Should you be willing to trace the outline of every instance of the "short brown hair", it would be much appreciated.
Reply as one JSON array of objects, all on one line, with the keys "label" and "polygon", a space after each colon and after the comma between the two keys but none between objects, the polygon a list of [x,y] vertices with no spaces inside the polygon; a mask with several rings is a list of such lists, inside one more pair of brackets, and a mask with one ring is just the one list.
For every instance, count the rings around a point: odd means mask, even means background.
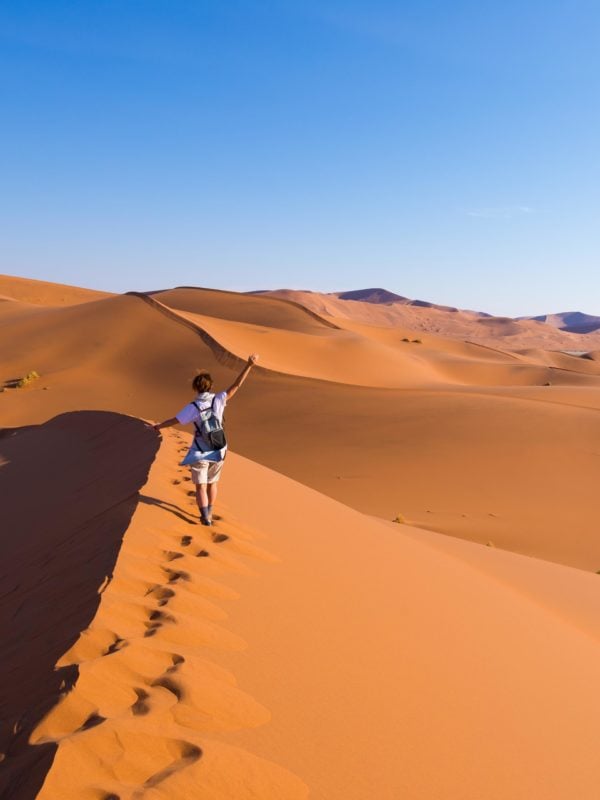
[{"label": "short brown hair", "polygon": [[193,389],[199,393],[209,392],[213,384],[213,380],[211,376],[208,372],[201,372],[193,378],[192,385]]}]

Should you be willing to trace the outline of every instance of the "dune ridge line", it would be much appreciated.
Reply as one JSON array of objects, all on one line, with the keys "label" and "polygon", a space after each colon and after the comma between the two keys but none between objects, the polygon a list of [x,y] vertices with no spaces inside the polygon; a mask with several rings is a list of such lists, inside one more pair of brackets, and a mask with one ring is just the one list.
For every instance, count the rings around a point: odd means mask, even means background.
[{"label": "dune ridge line", "polygon": [[[270,297],[270,299],[293,307],[302,311],[315,320],[327,327],[338,330],[343,329],[331,320],[326,319],[315,311],[309,308],[300,302],[287,298],[265,295],[261,293],[248,292],[243,295],[250,297],[258,295],[259,296]],[[209,287],[177,286],[173,289],[180,290],[198,290],[212,292],[232,296],[239,296],[239,293],[231,291],[211,288]],[[166,290],[159,290],[148,293],[152,295],[158,294]]]},{"label": "dune ridge line", "polygon": [[[15,800],[80,800],[115,797],[125,800],[156,797],[185,800],[196,796],[242,800],[260,797],[305,800],[308,791],[302,781],[277,763],[223,740],[225,732],[265,725],[271,717],[267,709],[239,687],[232,671],[220,665],[224,653],[245,651],[249,647],[240,635],[223,626],[228,614],[223,605],[240,602],[240,592],[230,587],[228,578],[241,574],[253,579],[256,563],[275,567],[279,560],[257,542],[255,532],[228,515],[211,531],[197,525],[195,500],[188,495],[189,483],[181,479],[189,470],[176,466],[187,446],[181,433],[170,430],[143,486],[139,486],[139,500],[127,525],[114,568],[103,580],[95,580],[96,609],[93,617],[57,658],[55,674],[61,685],[27,732],[26,761],[15,759],[14,745],[9,750],[12,780],[3,796]],[[63,421],[64,430],[83,439],[79,453],[69,465],[86,480],[85,462],[93,457],[97,469],[110,469],[113,483],[118,483],[128,462],[109,463],[104,456],[114,437],[114,426],[88,433],[70,424],[76,414]],[[138,449],[136,440],[123,429],[123,424],[135,426],[139,436],[155,449],[158,437],[142,421],[124,418],[119,447],[131,451]],[[59,509],[78,488],[64,479]],[[36,792],[31,793],[31,763],[38,763]],[[84,414],[87,420],[119,415]],[[54,420],[41,428],[41,436],[55,425]],[[76,607],[80,597],[74,593],[69,600]],[[48,754],[42,770],[39,754]],[[71,570],[76,578],[83,565]],[[78,525],[71,535],[81,535]]]}]

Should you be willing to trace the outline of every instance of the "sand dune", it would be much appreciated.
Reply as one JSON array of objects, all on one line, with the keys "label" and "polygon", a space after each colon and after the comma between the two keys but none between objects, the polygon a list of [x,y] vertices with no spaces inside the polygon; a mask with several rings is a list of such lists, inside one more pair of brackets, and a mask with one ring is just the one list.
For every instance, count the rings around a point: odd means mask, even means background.
[{"label": "sand dune", "polygon": [[[190,288],[102,297],[67,288],[4,278],[0,308],[0,487],[2,498],[0,605],[3,624],[0,797],[12,800],[306,800],[517,800],[596,800],[599,777],[597,764],[600,579],[597,501],[600,449],[600,363],[592,343],[585,358],[561,353],[517,323],[412,305],[401,325],[375,315],[337,316],[337,303],[391,312],[387,306],[316,296],[313,311],[276,298]],[[229,386],[250,350],[262,353],[260,365],[227,410],[226,425],[234,452],[228,456],[215,528],[199,527],[187,471],[177,466],[190,434],[169,430],[157,455],[157,435],[141,420],[169,418],[190,399],[189,381],[199,368],[210,368],[219,388]],[[442,335],[442,313],[460,321],[452,335]],[[479,342],[461,340],[459,331],[476,329],[486,331]],[[40,376],[15,389],[18,379],[35,370]]]},{"label": "sand dune", "polygon": [[546,323],[563,330],[573,333],[589,333],[600,329],[600,317],[579,312],[561,312],[561,313],[522,318]]},{"label": "sand dune", "polygon": [[529,362],[535,362],[571,372],[578,372],[590,375],[598,375],[597,365],[593,363],[592,359],[582,357],[582,356],[553,351],[534,349],[520,351],[520,354]]},{"label": "sand dune", "polygon": [[[238,595],[223,579],[230,574],[249,573],[254,564],[272,564],[276,559],[251,541],[252,537],[234,524],[225,526],[232,540],[221,554],[227,535],[203,536],[189,512],[188,484],[177,480],[177,433],[140,494],[127,494],[139,489],[157,444],[157,436],[137,420],[112,414],[66,414],[42,427],[10,437],[11,485],[21,492],[29,487],[27,446],[32,438],[59,455],[51,461],[55,478],[41,502],[52,504],[42,540],[38,519],[22,519],[21,536],[32,545],[34,560],[43,567],[47,601],[55,602],[49,622],[60,647],[44,645],[44,663],[26,673],[45,701],[32,715],[29,683],[15,688],[16,701],[31,715],[24,730],[8,741],[9,772],[2,797],[72,800],[113,797],[130,800],[144,796],[176,800],[198,796],[210,798],[306,798],[305,784],[287,770],[226,741],[226,732],[267,723],[270,712],[236,685],[235,675],[218,663],[223,652],[248,648],[240,634],[228,629],[222,605]],[[13,602],[18,615],[13,635],[21,638],[14,660],[24,674],[28,657],[40,651],[39,593],[22,588]],[[9,562],[13,580],[35,583],[35,575],[22,555]],[[128,517],[135,511],[129,527],[121,525],[111,492],[123,496]],[[29,603],[23,627],[19,628],[23,599]],[[76,498],[77,512],[71,517],[63,511]],[[38,623],[26,624],[36,610]]]},{"label": "sand dune", "polygon": [[256,295],[252,296],[238,293],[190,287],[183,287],[150,294],[165,305],[175,309],[240,322],[304,333],[320,333],[325,328],[336,328],[335,322],[324,319],[318,314],[291,300]]},{"label": "sand dune", "polygon": [[[1,442],[15,495],[13,510],[35,559],[52,569],[45,591],[59,590],[51,634],[52,656],[39,664],[40,688],[53,681],[27,728],[9,738],[8,783],[14,800],[90,800],[99,798],[185,800],[196,795],[216,800],[348,800],[444,797],[459,800],[530,798],[591,800],[597,796],[598,771],[595,755],[600,707],[596,697],[600,595],[598,576],[466,543],[445,544],[448,538],[374,520],[244,458],[230,456],[219,521],[212,531],[196,525],[185,471],[176,466],[188,436],[168,431],[145,485],[141,486],[155,447],[155,435],[136,420],[112,414],[66,414],[40,428],[15,432]],[[56,535],[40,539],[37,521],[19,516],[30,465],[22,439],[35,437],[55,453],[49,522]],[[13,635],[19,635],[19,659],[40,640],[31,613],[11,615]],[[99,548],[120,497],[131,520],[127,528],[111,524],[113,549]],[[8,555],[6,582],[31,578],[29,559]],[[13,702],[29,710],[30,694],[20,685],[11,687]],[[65,518],[62,508],[75,500],[74,514]],[[32,591],[22,586],[14,607]]]},{"label": "sand dune", "polygon": [[263,293],[267,296],[278,297],[299,303],[321,315],[328,315],[335,318],[346,318],[373,325],[401,326],[414,331],[437,334],[445,337],[496,346],[501,342],[502,349],[515,350],[526,348],[536,348],[560,350],[586,350],[600,346],[600,332],[586,329],[586,333],[573,333],[551,324],[524,318],[518,320],[490,316],[472,311],[465,311],[426,303],[402,302],[382,304],[357,300],[344,300],[335,295],[322,294],[315,292],[281,290]]},{"label": "sand dune", "polygon": [[[411,543],[401,528],[382,530],[353,512],[272,474],[269,495],[278,497],[281,508],[268,504],[243,516],[269,535],[283,568],[265,571],[265,583],[259,595],[245,595],[249,580],[242,579],[244,603],[234,605],[231,624],[256,625],[255,643],[270,653],[269,668],[232,653],[227,661],[254,694],[258,694],[272,712],[273,722],[253,733],[252,743],[262,755],[294,754],[287,764],[309,784],[314,798],[483,798],[594,796],[596,772],[593,742],[599,734],[587,705],[594,679],[590,664],[598,658],[597,620],[575,610],[573,597],[597,610],[599,588],[591,574],[579,583],[580,573],[512,556],[536,588],[525,598],[522,575],[516,582],[506,571],[501,580],[490,580],[491,573],[418,541],[419,531],[410,531]],[[259,480],[259,467],[236,460],[226,491],[226,503],[251,508],[250,493]],[[544,606],[544,592],[551,592],[555,580],[566,585],[568,613]],[[558,721],[551,701],[566,691],[566,728]],[[575,678],[579,664],[584,664],[583,684]],[[276,612],[268,601],[273,595],[279,599]],[[244,744],[249,734],[241,732],[235,740]],[[268,628],[256,624],[255,619],[269,619]],[[294,714],[294,726],[286,726],[288,715]],[[286,511],[302,507],[302,515]],[[314,654],[307,668],[306,653]]]},{"label": "sand dune", "polygon": [[5,275],[0,275],[0,296],[33,304],[47,306],[56,306],[73,305],[111,296],[111,293],[54,283]]},{"label": "sand dune", "polygon": [[43,426],[7,431],[0,440],[2,500],[1,574],[2,663],[1,744],[0,797],[18,800],[35,797],[55,756],[56,744],[52,741],[33,748],[29,738],[39,722],[78,680],[78,671],[72,665],[54,669],[61,655],[69,649],[93,619],[100,601],[98,592],[112,574],[124,534],[135,508],[135,493],[145,481],[157,445],[140,421],[107,413],[85,413],[61,415]]},{"label": "sand dune", "polygon": [[[427,335],[420,344],[398,340],[398,332],[345,322],[347,329],[326,327],[293,306],[261,298],[256,318],[276,306],[275,318],[290,307],[293,321],[280,327],[224,319],[229,293],[218,293],[213,316],[170,311],[157,303],[153,298],[119,296],[61,309],[39,309],[0,325],[4,381],[36,370],[42,377],[24,390],[6,390],[0,397],[5,425],[40,422],[66,410],[104,409],[156,419],[169,417],[187,402],[189,381],[197,368],[210,367],[219,386],[230,384],[244,354],[264,343],[265,367],[258,370],[228,411],[227,424],[237,451],[363,511],[391,519],[399,513],[425,528],[592,570],[600,569],[600,547],[596,535],[596,491],[600,442],[598,375],[545,364],[522,355]],[[565,356],[565,362],[594,372],[597,362]],[[377,378],[388,387],[352,385],[361,380]],[[302,320],[312,331],[290,329]],[[401,388],[389,388],[391,380],[406,381]],[[211,293],[205,289],[202,302],[209,303]],[[243,304],[252,304],[256,298],[244,296]],[[242,314],[235,302],[232,316]],[[419,351],[414,361],[405,354]]]},{"label": "sand dune", "polygon": [[[211,304],[211,291],[180,288],[174,292],[155,293],[154,299],[178,311],[180,316],[206,331],[230,351],[242,356],[250,350],[261,350],[263,367],[284,373],[363,386],[376,386],[388,388],[456,383],[470,385],[535,385],[549,382],[597,385],[598,381],[550,373],[509,352],[468,342],[460,342],[433,335],[416,339],[413,332],[405,328],[384,328],[325,317],[332,325],[315,325],[313,319],[298,317],[296,306],[291,307],[292,323],[283,323],[282,309],[268,297],[244,297],[243,311],[237,306],[239,294],[235,298],[230,320],[226,316],[231,301],[227,293],[212,293],[217,299],[214,309]],[[576,367],[580,360],[564,357],[570,371],[598,377],[598,371],[585,365],[580,371]],[[559,370],[567,368],[558,362],[547,364]],[[259,308],[251,313],[245,309],[255,302]],[[244,322],[244,314],[252,323]],[[260,318],[263,324],[254,322]]]}]

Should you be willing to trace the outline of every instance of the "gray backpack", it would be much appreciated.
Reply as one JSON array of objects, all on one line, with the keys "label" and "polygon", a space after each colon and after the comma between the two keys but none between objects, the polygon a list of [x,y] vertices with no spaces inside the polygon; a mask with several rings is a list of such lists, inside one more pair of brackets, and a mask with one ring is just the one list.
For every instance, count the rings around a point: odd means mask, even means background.
[{"label": "gray backpack", "polygon": [[[199,450],[203,451],[210,450],[219,450],[225,447],[227,443],[225,433],[221,423],[214,412],[214,402],[215,398],[214,396],[211,405],[207,407],[202,408],[197,401],[192,401],[200,413],[200,419],[194,422],[196,433],[194,441]],[[205,446],[200,446],[208,444],[208,448]]]}]

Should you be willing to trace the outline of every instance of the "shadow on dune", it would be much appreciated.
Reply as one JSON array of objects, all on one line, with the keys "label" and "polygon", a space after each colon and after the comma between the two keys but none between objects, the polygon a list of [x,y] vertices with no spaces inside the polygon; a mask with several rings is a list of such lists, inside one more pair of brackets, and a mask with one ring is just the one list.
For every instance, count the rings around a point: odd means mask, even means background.
[{"label": "shadow on dune", "polygon": [[36,797],[52,764],[57,745],[51,742],[31,746],[29,738],[42,718],[78,680],[78,666],[70,665],[55,669],[55,664],[93,620],[100,601],[100,592],[112,576],[119,550],[158,446],[158,436],[140,420],[109,412],[74,412],[59,416],[40,426],[0,431],[0,522],[0,639],[2,646],[0,665],[0,794],[1,800],[32,800]]},{"label": "shadow on dune", "polygon": [[197,515],[190,512],[187,512],[176,505],[160,499],[146,495],[140,494],[139,497],[139,501],[144,504],[156,506],[170,513],[189,524],[195,525],[198,522]]}]

